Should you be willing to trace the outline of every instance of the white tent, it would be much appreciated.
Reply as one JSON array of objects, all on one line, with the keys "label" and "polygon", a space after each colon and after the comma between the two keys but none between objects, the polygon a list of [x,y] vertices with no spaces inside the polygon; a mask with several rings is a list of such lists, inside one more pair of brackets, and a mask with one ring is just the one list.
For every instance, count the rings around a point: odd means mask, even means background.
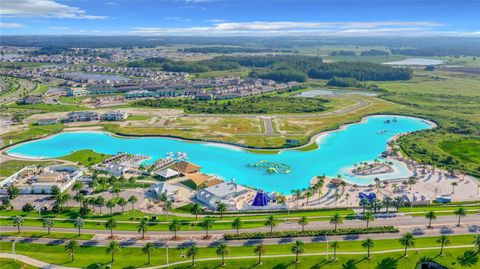
[{"label": "white tent", "polygon": [[166,179],[168,179],[176,176],[180,173],[175,170],[168,168],[167,168],[158,172],[158,174],[161,178]]}]

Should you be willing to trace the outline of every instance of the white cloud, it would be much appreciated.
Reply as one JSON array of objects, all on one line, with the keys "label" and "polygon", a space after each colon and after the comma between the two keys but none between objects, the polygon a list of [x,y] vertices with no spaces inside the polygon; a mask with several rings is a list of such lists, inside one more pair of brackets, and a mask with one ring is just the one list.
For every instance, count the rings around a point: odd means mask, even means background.
[{"label": "white cloud", "polygon": [[67,27],[58,26],[56,27],[49,27],[49,29],[54,30],[67,30],[71,28]]},{"label": "white cloud", "polygon": [[11,29],[18,29],[25,28],[25,26],[21,24],[17,23],[0,22],[0,28]]},{"label": "white cloud", "polygon": [[192,20],[193,19],[182,17],[176,16],[172,16],[171,17],[167,17],[163,18],[166,20],[170,20],[180,22],[191,22]]},{"label": "white cloud", "polygon": [[414,34],[417,32],[427,32],[434,28],[444,25],[436,22],[409,21],[405,22],[397,21],[350,22],[292,22],[288,21],[278,22],[252,21],[254,22],[218,22],[210,26],[192,27],[175,27],[171,28],[165,27],[134,27],[130,33],[134,34],[151,35],[293,35],[307,34],[330,35],[370,35],[393,34]]},{"label": "white cloud", "polygon": [[108,17],[102,16],[89,15],[83,10],[79,8],[59,3],[53,0],[2,0],[2,5],[0,10],[0,14],[5,16],[18,17],[24,16],[41,17],[65,18],[74,19],[104,19]]},{"label": "white cloud", "polygon": [[211,19],[207,20],[207,22],[216,23],[226,22],[224,21],[226,20],[220,19]]}]

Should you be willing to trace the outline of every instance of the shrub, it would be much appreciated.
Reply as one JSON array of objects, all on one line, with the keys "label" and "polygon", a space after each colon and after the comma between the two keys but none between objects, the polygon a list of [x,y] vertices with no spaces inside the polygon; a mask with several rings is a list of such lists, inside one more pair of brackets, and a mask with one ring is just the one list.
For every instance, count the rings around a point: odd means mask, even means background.
[{"label": "shrub", "polygon": [[381,227],[359,228],[340,228],[336,230],[332,229],[315,230],[295,231],[296,230],[288,231],[275,231],[271,233],[269,232],[253,232],[249,233],[229,234],[224,234],[224,239],[227,240],[257,239],[269,238],[290,237],[315,236],[334,235],[346,235],[378,233],[398,233],[399,231],[396,227],[392,226],[379,226]]}]

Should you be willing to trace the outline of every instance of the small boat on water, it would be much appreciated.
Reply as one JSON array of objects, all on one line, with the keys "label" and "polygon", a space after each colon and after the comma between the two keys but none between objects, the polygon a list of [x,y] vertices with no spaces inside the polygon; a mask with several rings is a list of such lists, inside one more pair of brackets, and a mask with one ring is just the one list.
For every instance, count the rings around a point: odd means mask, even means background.
[{"label": "small boat on water", "polygon": [[393,120],[393,122],[397,122],[397,117],[394,117]]},{"label": "small boat on water", "polygon": [[389,131],[387,130],[383,130],[376,133],[379,134],[384,134]]},{"label": "small boat on water", "polygon": [[383,122],[387,124],[391,123],[391,121],[387,119],[388,120],[386,120]]}]

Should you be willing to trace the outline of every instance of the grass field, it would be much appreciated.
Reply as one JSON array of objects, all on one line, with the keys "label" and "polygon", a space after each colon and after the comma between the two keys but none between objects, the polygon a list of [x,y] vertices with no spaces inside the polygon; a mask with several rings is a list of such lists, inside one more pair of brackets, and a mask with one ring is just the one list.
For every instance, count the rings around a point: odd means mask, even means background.
[{"label": "grass field", "polygon": [[33,165],[47,165],[52,162],[40,161],[26,161],[14,160],[10,160],[0,164],[0,177],[7,177],[13,174],[18,171],[22,168],[26,166]]},{"label": "grass field", "polygon": [[48,232],[37,232],[23,231],[19,233],[17,232],[0,232],[0,236],[6,236],[30,238],[41,238],[62,239],[66,239],[85,240],[89,240],[93,238],[93,234],[82,234],[78,235],[77,233],[69,233],[51,232],[49,235]]},{"label": "grass field", "polygon": [[27,130],[15,131],[3,134],[0,137],[4,142],[4,146],[6,146],[17,143],[29,140],[36,139],[49,135],[60,132],[64,128],[64,124],[54,124],[50,125],[30,125]]},{"label": "grass field", "polygon": [[[419,259],[424,256],[434,257],[437,261],[455,268],[461,268],[456,263],[456,257],[462,254],[465,250],[472,249],[473,235],[464,235],[460,236],[449,236],[451,246],[465,246],[464,248],[454,249],[446,249],[443,257],[438,256],[438,250],[428,250],[410,251],[408,257],[402,257],[402,248],[397,239],[375,240],[373,251],[390,250],[394,249],[398,252],[379,254],[373,253],[371,260],[365,259],[366,251],[361,246],[360,241],[340,241],[338,252],[345,252],[354,251],[360,253],[351,255],[339,255],[339,261],[330,263],[324,260],[325,254],[300,257],[301,262],[297,266],[293,265],[293,268],[322,268],[320,267],[311,267],[317,264],[329,265],[328,267],[341,268],[342,263],[352,258],[358,261],[360,268],[370,268],[378,263],[384,257],[394,257],[398,262],[398,268],[412,268]],[[17,253],[29,256],[46,262],[64,266],[87,267],[98,263],[105,265],[110,264],[110,255],[105,254],[105,247],[81,247],[76,252],[76,262],[71,262],[70,258],[64,250],[62,245],[41,245],[29,243],[16,243],[16,249]],[[288,242],[284,244],[272,245],[266,245],[265,255],[290,255],[286,257],[265,258],[264,265],[258,268],[286,268],[292,265],[292,257],[290,249],[292,244]],[[132,247],[125,247],[117,254],[114,269],[129,266],[139,267],[146,266],[146,255],[142,253],[140,248]],[[243,260],[227,260],[229,268],[250,268],[254,265],[256,258],[253,246],[230,247],[227,258],[250,256],[251,258]],[[187,268],[189,259],[185,255],[186,251],[181,248],[170,248],[168,252],[169,262],[185,261],[186,263],[174,268]],[[415,238],[415,248],[439,247],[436,237]],[[165,264],[166,260],[166,248],[158,248],[153,251],[151,266]],[[326,251],[326,243],[305,243],[305,254],[310,255]],[[197,259],[208,258],[219,258],[215,253],[215,247],[200,248]],[[200,268],[214,268],[219,264],[219,260],[198,263]],[[11,252],[11,243],[0,242],[0,252]],[[330,258],[332,255],[332,248],[330,247]]]},{"label": "grass field", "polygon": [[33,269],[38,268],[21,262],[12,260],[13,259],[0,258],[0,268],[5,269]]},{"label": "grass field", "polygon": [[477,137],[475,138],[456,140],[448,140],[441,143],[440,146],[444,151],[466,162],[480,164],[480,138]]},{"label": "grass field", "polygon": [[112,155],[103,154],[95,152],[91,150],[80,150],[59,158],[60,159],[70,161],[75,163],[79,163],[84,166],[90,166],[103,161]]}]

